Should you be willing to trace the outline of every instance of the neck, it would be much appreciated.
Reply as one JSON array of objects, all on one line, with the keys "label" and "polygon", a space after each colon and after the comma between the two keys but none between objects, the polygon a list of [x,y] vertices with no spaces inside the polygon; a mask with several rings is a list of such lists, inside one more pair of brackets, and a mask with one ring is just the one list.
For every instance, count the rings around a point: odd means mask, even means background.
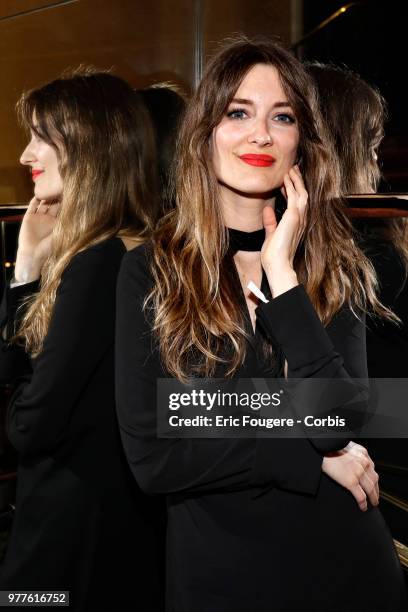
[{"label": "neck", "polygon": [[275,207],[275,197],[268,196],[250,196],[229,190],[220,186],[220,201],[224,222],[227,227],[247,232],[251,232],[263,228],[262,213],[265,206],[270,206]]}]

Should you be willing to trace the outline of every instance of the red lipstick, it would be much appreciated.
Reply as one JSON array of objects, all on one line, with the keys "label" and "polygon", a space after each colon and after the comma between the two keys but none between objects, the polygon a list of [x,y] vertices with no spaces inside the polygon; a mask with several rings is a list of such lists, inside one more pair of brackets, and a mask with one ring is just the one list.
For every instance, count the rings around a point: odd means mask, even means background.
[{"label": "red lipstick", "polygon": [[239,156],[241,160],[248,164],[253,166],[264,167],[268,167],[272,165],[276,161],[274,157],[270,155],[262,154],[244,154]]},{"label": "red lipstick", "polygon": [[33,168],[31,172],[33,181],[35,181],[38,176],[42,174],[45,171],[41,170],[35,170]]}]

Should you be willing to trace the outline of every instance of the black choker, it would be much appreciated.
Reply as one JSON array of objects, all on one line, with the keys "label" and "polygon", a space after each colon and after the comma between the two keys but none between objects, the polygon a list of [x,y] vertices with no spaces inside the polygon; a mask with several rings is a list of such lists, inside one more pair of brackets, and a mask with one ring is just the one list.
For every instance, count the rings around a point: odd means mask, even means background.
[{"label": "black choker", "polygon": [[229,242],[230,248],[234,253],[238,251],[261,251],[265,238],[265,228],[251,232],[246,232],[235,229],[228,228],[229,236]]}]

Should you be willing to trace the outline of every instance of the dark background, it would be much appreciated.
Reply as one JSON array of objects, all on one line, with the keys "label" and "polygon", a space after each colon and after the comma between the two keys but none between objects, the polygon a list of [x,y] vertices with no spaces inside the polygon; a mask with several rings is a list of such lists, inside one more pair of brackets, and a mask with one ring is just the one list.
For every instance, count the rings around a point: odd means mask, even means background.
[{"label": "dark background", "polygon": [[[377,86],[388,103],[389,119],[386,125],[386,136],[379,155],[385,177],[379,191],[398,191],[408,192],[408,174],[406,161],[408,157],[408,102],[405,95],[408,72],[408,40],[407,23],[402,10],[408,6],[405,2],[392,0],[343,3],[333,0],[306,0],[303,5],[303,16],[304,34],[300,44],[294,45],[297,56],[302,59],[315,60],[347,66],[357,72],[370,83]],[[320,28],[317,27],[343,6],[348,9]],[[316,28],[314,33],[310,34]]]}]

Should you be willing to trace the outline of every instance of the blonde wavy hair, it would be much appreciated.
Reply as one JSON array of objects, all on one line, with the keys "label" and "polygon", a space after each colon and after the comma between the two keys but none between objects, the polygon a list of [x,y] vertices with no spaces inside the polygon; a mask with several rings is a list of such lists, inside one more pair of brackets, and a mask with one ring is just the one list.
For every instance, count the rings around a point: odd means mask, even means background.
[{"label": "blonde wavy hair", "polygon": [[250,39],[240,36],[226,41],[207,65],[203,78],[188,107],[179,135],[176,164],[175,186],[177,209],[163,220],[154,236],[152,247],[152,269],[154,286],[144,305],[153,312],[154,328],[164,365],[171,374],[184,382],[194,375],[212,376],[218,363],[226,364],[228,377],[244,362],[247,337],[242,312],[228,267],[232,263],[228,256],[228,232],[224,225],[220,207],[218,185],[212,164],[209,144],[213,130],[221,120],[241,82],[250,69],[257,64],[271,65],[277,69],[283,88],[296,117],[300,134],[298,154],[300,166],[309,195],[306,231],[297,251],[294,264],[299,280],[303,284],[322,322],[326,325],[344,304],[363,310],[369,302],[376,312],[386,313],[376,297],[376,279],[372,266],[353,240],[351,226],[341,197],[339,164],[324,126],[314,85],[303,66],[288,51],[269,39]]},{"label": "blonde wavy hair", "polygon": [[159,203],[156,195],[157,183],[153,133],[143,102],[127,82],[109,73],[81,67],[75,71],[23,95],[16,106],[23,125],[54,148],[58,157],[63,186],[60,211],[53,230],[51,254],[42,269],[40,291],[30,300],[16,338],[23,340],[28,351],[36,355],[41,351],[51,318],[57,290],[64,271],[75,255],[93,245],[117,235],[142,240],[150,235],[159,213]]}]

